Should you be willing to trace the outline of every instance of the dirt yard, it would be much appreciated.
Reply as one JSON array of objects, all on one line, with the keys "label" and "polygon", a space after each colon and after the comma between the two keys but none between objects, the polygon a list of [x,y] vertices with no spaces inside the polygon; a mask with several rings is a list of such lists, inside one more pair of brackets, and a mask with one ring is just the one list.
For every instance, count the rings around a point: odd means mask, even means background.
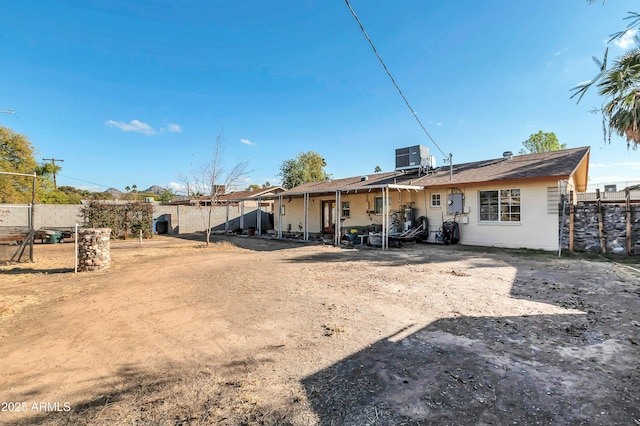
[{"label": "dirt yard", "polygon": [[73,244],[35,245],[36,263],[0,268],[0,424],[134,424],[189,425],[209,424],[378,425],[425,424],[539,424],[640,425],[640,275],[627,267],[598,259],[566,258],[531,252],[473,249],[454,246],[408,245],[387,252],[237,237],[217,237],[209,248],[194,240],[165,237],[143,242],[112,243],[113,267],[98,273],[73,274]]}]

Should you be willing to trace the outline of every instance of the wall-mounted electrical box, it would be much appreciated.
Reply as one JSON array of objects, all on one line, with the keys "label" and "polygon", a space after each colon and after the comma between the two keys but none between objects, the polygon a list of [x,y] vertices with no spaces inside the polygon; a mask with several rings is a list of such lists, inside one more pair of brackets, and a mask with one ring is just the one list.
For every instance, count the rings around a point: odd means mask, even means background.
[{"label": "wall-mounted electrical box", "polygon": [[447,194],[447,213],[451,215],[456,214],[461,214],[463,211],[463,194],[459,193]]}]

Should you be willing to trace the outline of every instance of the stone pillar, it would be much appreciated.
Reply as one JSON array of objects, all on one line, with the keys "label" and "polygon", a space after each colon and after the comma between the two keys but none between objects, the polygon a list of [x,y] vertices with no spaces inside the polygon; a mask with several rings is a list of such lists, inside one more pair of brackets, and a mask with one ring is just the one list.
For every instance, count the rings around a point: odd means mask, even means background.
[{"label": "stone pillar", "polygon": [[78,230],[78,271],[97,271],[105,269],[110,266],[110,228],[86,228]]}]

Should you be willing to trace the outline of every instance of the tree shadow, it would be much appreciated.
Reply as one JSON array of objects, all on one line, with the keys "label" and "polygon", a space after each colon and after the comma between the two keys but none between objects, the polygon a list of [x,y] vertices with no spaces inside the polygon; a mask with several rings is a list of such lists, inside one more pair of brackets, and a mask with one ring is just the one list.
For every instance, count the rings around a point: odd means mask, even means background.
[{"label": "tree shadow", "polygon": [[[309,241],[281,239],[266,237],[223,234],[211,234],[210,239],[211,243],[227,242],[244,249],[255,251],[274,251],[283,250],[306,246],[313,246],[322,245],[322,243],[317,241]],[[206,241],[204,234],[196,234],[165,235],[166,238],[174,238],[202,243]]]},{"label": "tree shadow", "polygon": [[48,268],[43,269],[29,268],[23,268],[18,266],[10,269],[0,269],[0,275],[4,274],[11,275],[18,275],[47,274],[59,274],[74,273],[74,268]]},{"label": "tree shadow", "polygon": [[[357,249],[353,250],[345,249],[336,251],[298,255],[288,261],[298,263],[318,263],[365,262],[375,262],[387,266],[400,266],[426,264],[454,261],[469,257],[465,250],[458,246],[451,246],[427,244],[412,244],[401,247],[383,251],[379,249]],[[496,265],[491,265],[484,263],[478,263],[478,267],[490,267]],[[486,260],[486,255],[481,258]]]},{"label": "tree shadow", "polygon": [[[640,318],[637,303],[640,292],[639,281],[625,281],[623,276],[603,276],[602,282],[595,278],[585,280],[551,269],[545,273],[519,270],[511,291],[511,297],[546,303],[573,310],[565,314],[442,318],[405,337],[406,330],[401,330],[302,380],[311,405],[324,425],[395,424],[631,424],[640,421],[640,372],[638,365]],[[537,273],[540,279],[530,279]]]},{"label": "tree shadow", "polygon": [[[2,425],[21,425],[134,424],[173,424],[177,425],[198,424],[285,424],[289,414],[278,407],[273,407],[255,396],[255,384],[241,375],[233,374],[234,365],[215,368],[205,365],[193,365],[173,364],[158,371],[146,370],[135,365],[127,364],[121,366],[113,376],[96,378],[83,383],[86,389],[76,402],[63,401],[28,402],[25,410],[19,413],[3,413]],[[42,393],[40,389],[33,389],[21,395],[22,400]]]}]

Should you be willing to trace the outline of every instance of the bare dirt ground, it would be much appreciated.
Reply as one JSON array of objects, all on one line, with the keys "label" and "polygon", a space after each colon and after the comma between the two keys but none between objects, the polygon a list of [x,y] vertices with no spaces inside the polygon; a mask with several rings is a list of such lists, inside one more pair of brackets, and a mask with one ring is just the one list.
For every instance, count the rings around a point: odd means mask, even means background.
[{"label": "bare dirt ground", "polygon": [[166,237],[143,242],[112,242],[113,267],[103,272],[73,274],[73,244],[36,245],[36,263],[0,267],[0,424],[144,424],[177,425],[215,424],[374,425],[425,424],[640,424],[640,274],[611,262],[528,252],[472,249],[454,246],[407,245],[387,252],[234,237],[216,237],[213,246],[205,249],[199,241]]}]

